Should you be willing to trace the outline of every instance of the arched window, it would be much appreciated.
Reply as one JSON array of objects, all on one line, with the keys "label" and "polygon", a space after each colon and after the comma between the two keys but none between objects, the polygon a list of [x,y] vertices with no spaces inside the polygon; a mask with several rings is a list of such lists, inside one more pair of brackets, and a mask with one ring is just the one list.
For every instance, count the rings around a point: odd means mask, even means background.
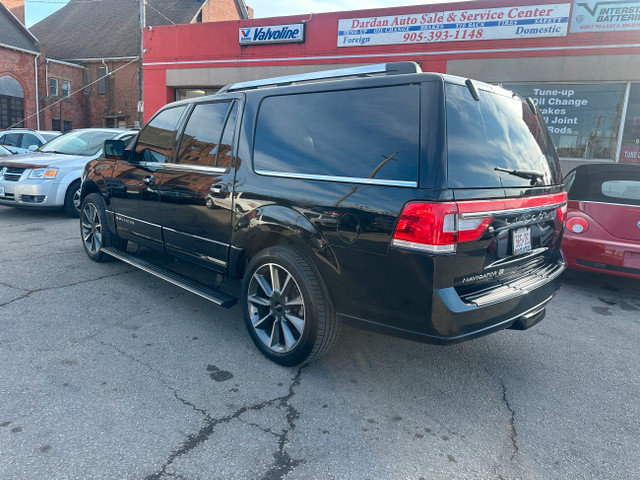
[{"label": "arched window", "polygon": [[12,77],[5,75],[0,77],[0,129],[5,129],[11,126],[23,126],[24,114],[24,92],[19,82]]}]

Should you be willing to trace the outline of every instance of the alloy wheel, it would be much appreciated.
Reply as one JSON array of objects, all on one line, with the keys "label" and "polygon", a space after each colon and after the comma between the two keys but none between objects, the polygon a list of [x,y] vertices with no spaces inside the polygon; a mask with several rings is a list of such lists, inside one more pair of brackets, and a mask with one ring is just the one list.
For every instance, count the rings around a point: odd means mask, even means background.
[{"label": "alloy wheel", "polygon": [[81,188],[79,188],[74,192],[73,197],[73,204],[75,208],[78,212],[80,212],[82,200],[81,195]]},{"label": "alloy wheel", "polygon": [[259,267],[253,275],[249,283],[247,299],[250,318],[254,329],[258,337],[265,346],[276,353],[287,353],[296,347],[300,341],[305,328],[305,308],[304,301],[300,287],[290,272],[280,265],[273,263],[268,263]]},{"label": "alloy wheel", "polygon": [[99,213],[97,207],[92,203],[87,203],[82,212],[81,227],[82,225],[82,235],[85,248],[90,254],[97,254],[101,248],[102,242],[102,225]]}]

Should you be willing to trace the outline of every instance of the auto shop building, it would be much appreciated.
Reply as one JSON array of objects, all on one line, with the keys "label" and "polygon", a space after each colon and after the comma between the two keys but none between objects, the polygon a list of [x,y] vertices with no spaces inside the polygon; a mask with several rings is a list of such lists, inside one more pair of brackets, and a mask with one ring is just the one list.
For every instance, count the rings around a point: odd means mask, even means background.
[{"label": "auto shop building", "polygon": [[211,23],[154,27],[144,33],[145,121],[159,108],[172,100],[213,93],[226,84],[262,78],[366,64],[409,60],[418,62],[423,70],[453,74],[501,85],[535,101],[545,117],[565,170],[578,163],[597,161],[640,163],[640,3],[636,1],[575,0],[566,2],[542,0],[481,0],[468,2],[350,11]]}]

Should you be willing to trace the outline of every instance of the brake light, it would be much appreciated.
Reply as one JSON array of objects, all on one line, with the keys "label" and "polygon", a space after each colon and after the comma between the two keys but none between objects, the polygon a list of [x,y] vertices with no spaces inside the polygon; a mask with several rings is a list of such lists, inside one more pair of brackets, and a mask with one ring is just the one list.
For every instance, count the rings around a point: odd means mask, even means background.
[{"label": "brake light", "polygon": [[[397,225],[392,244],[395,246],[416,249],[436,253],[448,253],[455,252],[457,243],[476,240],[483,234],[493,218],[492,216],[484,216],[477,218],[466,218],[460,214],[459,207],[463,202],[447,202],[445,203],[410,203],[405,206]],[[468,208],[468,203],[463,205]]]},{"label": "brake light", "polygon": [[497,200],[485,200],[429,203],[413,202],[407,204],[400,215],[392,242],[392,246],[420,250],[432,253],[454,253],[458,243],[475,241],[483,235],[496,215],[507,214],[511,211],[549,208],[556,209],[559,220],[565,222],[567,197],[566,192],[532,197],[525,197]]},{"label": "brake light", "polygon": [[589,228],[589,224],[587,220],[581,217],[573,217],[568,219],[566,225],[567,229],[574,233],[579,234],[586,232]]}]

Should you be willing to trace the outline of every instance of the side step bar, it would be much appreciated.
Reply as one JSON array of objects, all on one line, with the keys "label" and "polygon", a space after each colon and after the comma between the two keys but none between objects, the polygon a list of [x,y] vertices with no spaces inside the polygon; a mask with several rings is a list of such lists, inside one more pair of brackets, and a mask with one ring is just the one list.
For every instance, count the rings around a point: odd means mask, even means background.
[{"label": "side step bar", "polygon": [[123,251],[111,247],[101,248],[102,252],[124,262],[134,266],[144,271],[164,280],[225,308],[229,308],[236,304],[238,299],[179,274],[171,271]]}]

